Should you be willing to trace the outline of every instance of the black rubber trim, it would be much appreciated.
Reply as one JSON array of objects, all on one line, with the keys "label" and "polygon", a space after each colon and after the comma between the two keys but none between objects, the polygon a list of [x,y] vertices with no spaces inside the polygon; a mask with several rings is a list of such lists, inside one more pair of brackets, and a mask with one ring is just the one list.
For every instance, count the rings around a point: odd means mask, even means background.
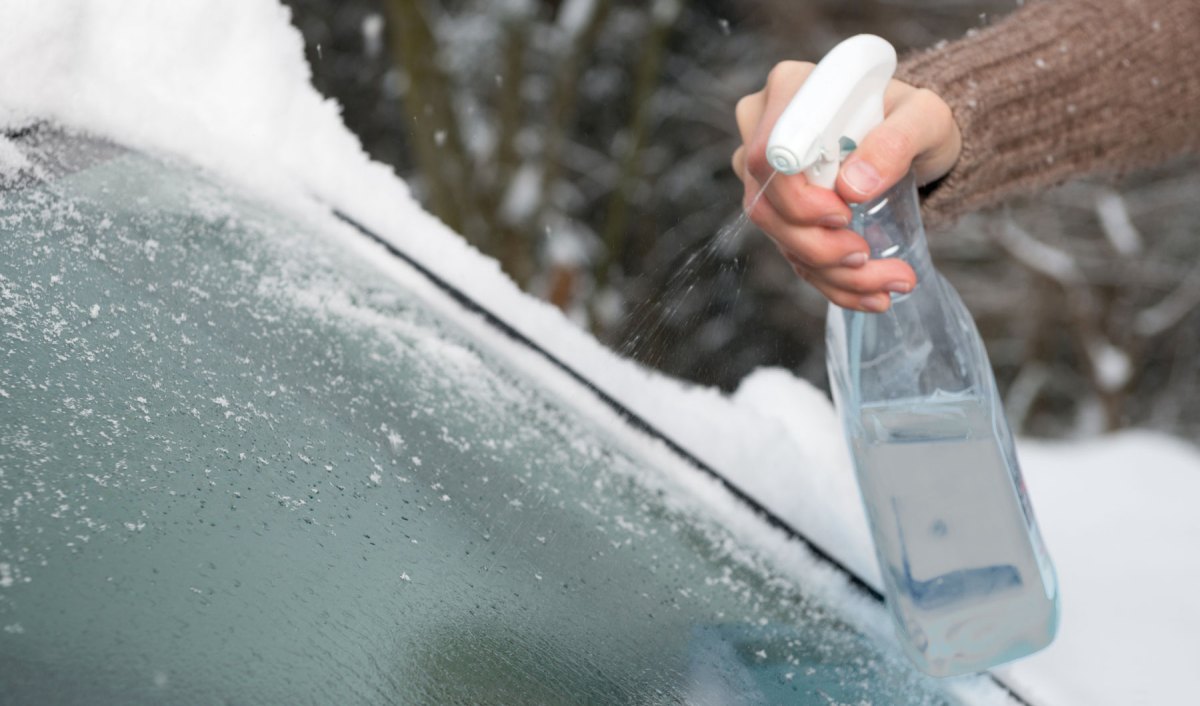
[{"label": "black rubber trim", "polygon": [[[829,553],[764,506],[705,462],[559,358],[535,342],[465,293],[399,249],[390,242],[340,210],[332,209],[335,216],[375,242],[416,270],[434,285],[469,311],[476,313],[507,336],[533,351],[590,391],[634,428],[660,441],[688,463],[716,480],[729,492],[749,507],[766,523],[803,543],[822,560],[840,570],[855,587],[882,603],[884,596]],[[1034,706],[1011,687],[989,672],[988,677],[1018,703],[1024,706]]]},{"label": "black rubber trim", "polygon": [[2,132],[4,138],[17,143],[25,157],[32,163],[37,165],[36,170],[19,170],[15,176],[0,177],[0,189],[24,188],[33,184],[50,182],[68,175],[78,173],[128,153],[127,148],[104,139],[71,132],[54,126],[44,121],[36,121],[17,128],[7,129]]},{"label": "black rubber trim", "polygon": [[4,138],[12,140],[19,140],[34,132],[37,127],[33,125],[16,128],[5,128],[0,133]]}]

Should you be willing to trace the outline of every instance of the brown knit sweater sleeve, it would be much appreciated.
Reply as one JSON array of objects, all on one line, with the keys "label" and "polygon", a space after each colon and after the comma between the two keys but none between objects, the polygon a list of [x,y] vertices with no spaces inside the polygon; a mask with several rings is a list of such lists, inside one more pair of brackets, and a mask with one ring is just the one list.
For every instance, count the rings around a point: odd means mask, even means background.
[{"label": "brown knit sweater sleeve", "polygon": [[896,75],[902,80],[937,92],[951,107],[963,136],[963,153],[949,174],[928,193],[922,207],[928,224],[943,225],[966,212],[992,205],[1007,197],[1030,192],[1086,174],[1105,172],[1120,173],[1200,148],[1200,0],[1047,0],[1028,4],[997,24],[906,59]]}]

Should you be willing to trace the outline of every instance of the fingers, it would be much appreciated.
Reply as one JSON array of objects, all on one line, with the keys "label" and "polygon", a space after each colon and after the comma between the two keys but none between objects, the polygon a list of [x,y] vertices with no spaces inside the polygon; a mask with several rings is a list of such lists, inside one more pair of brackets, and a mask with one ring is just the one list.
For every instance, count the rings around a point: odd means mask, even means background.
[{"label": "fingers", "polygon": [[809,62],[783,61],[771,70],[764,90],[740,100],[736,112],[741,136],[746,149],[746,165],[748,173],[762,184],[774,171],[766,159],[766,146],[776,122],[815,66]]},{"label": "fingers", "polygon": [[793,224],[816,225],[825,227],[842,228],[848,226],[852,215],[849,205],[833,191],[825,188],[814,186],[802,175],[787,175],[781,173],[773,175],[764,196],[785,221]]},{"label": "fingers", "polygon": [[764,89],[741,99],[735,108],[736,120],[742,144],[731,157],[732,168],[744,184],[743,206],[752,221],[770,237],[799,274],[840,307],[870,311],[885,311],[890,304],[890,294],[911,291],[917,280],[909,265],[897,260],[869,261],[867,242],[847,228],[852,215],[848,203],[860,203],[878,197],[912,169],[922,184],[948,173],[961,150],[961,137],[948,106],[935,94],[893,80],[885,97],[885,120],[864,138],[840,171],[834,191],[812,186],[803,175],[778,175],[766,160],[766,145],[778,119],[815,66],[804,62],[782,62],[771,71]]},{"label": "fingers", "polygon": [[869,246],[861,236],[845,228],[830,228],[793,224],[784,220],[771,204],[761,201],[748,214],[751,220],[771,238],[780,250],[792,263],[812,269],[828,268],[851,263],[864,264],[869,256]]},{"label": "fingers", "polygon": [[731,162],[732,171],[741,179],[745,179],[745,147],[739,146],[732,155]]},{"label": "fingers", "polygon": [[919,183],[926,183],[947,173],[956,160],[961,148],[961,136],[949,107],[933,92],[893,82],[891,94],[893,104],[884,121],[867,135],[842,166],[836,185],[837,194],[851,203],[860,203],[877,197],[901,179],[910,169],[914,169]]},{"label": "fingers", "polygon": [[842,266],[826,268],[811,268],[795,261],[785,253],[785,257],[791,262],[796,273],[816,288],[830,301],[843,308],[876,313],[886,311],[891,303],[891,295],[911,292],[916,285],[915,275],[910,267],[901,260],[893,259],[871,261],[859,267]]},{"label": "fingers", "polygon": [[766,102],[766,95],[765,90],[745,96],[739,100],[735,107],[735,116],[737,125],[743,144],[749,144],[758,130],[759,124]]},{"label": "fingers", "polygon": [[844,308],[875,312],[887,310],[891,293],[906,293],[916,286],[917,278],[910,266],[898,259],[869,260],[869,246],[859,235],[845,228],[827,228],[789,225],[766,200],[758,202],[750,213],[751,219],[772,238],[779,250],[799,275],[814,286],[833,302]]},{"label": "fingers", "polygon": [[743,144],[734,154],[731,161],[734,171],[745,184],[744,206],[748,210],[764,183],[771,182],[764,196],[787,221],[793,224],[817,224],[833,227],[843,227],[849,222],[850,211],[847,205],[831,191],[810,186],[804,176],[776,174],[766,159],[766,145],[776,122],[815,66],[808,62],[785,61],[773,67],[762,91],[743,97],[737,104],[735,111],[737,125]]}]

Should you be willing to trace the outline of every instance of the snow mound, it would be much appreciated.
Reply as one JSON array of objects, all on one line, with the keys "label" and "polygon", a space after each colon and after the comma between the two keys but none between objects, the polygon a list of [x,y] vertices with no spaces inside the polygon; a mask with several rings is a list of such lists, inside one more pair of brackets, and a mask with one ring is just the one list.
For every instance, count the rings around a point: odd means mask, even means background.
[{"label": "snow mound", "polygon": [[[289,24],[290,12],[276,2],[227,0],[41,0],[0,4],[0,126],[13,127],[36,120],[49,119],[140,148],[174,153],[243,179],[254,174],[262,187],[281,179],[318,193],[340,182],[339,169],[377,172],[376,180],[390,177],[386,168],[371,167],[357,140],[344,128],[336,102],[322,98],[311,86],[311,74],[303,58],[303,37]],[[406,194],[400,181],[390,178],[392,193]],[[256,164],[271,168],[271,180],[262,177]]]},{"label": "snow mound", "polygon": [[1190,704],[1200,691],[1200,676],[1194,665],[1200,651],[1200,609],[1192,593],[1200,582],[1200,555],[1195,546],[1200,533],[1200,514],[1195,511],[1200,492],[1200,450],[1188,443],[1155,432],[1131,431],[1076,443],[1025,442],[1019,447],[1027,483],[1042,530],[1059,575],[1063,613],[1058,639],[1046,650],[1000,671],[1041,704]]},{"label": "snow mound", "polygon": [[883,582],[873,552],[867,521],[848,450],[843,442],[841,420],[823,393],[783,369],[767,368],[757,370],[743,380],[732,399],[741,422],[753,426],[757,433],[746,439],[729,440],[740,447],[736,453],[742,458],[755,461],[734,469],[736,482],[754,497],[766,500],[775,512],[813,533],[812,537],[820,546],[830,548],[850,569],[878,588]]}]

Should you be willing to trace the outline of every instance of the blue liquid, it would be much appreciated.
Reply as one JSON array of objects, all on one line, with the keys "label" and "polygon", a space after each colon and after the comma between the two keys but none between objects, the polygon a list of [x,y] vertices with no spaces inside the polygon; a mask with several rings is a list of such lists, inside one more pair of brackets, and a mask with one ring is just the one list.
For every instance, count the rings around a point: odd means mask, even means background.
[{"label": "blue liquid", "polygon": [[1035,652],[1051,642],[1057,626],[1057,591],[1052,567],[1040,541],[1010,446],[999,440],[991,420],[992,408],[975,397],[934,403],[909,401],[864,407],[861,412],[863,434],[853,440],[859,480],[889,596],[889,604],[906,650],[922,670],[937,677],[974,672]]}]

